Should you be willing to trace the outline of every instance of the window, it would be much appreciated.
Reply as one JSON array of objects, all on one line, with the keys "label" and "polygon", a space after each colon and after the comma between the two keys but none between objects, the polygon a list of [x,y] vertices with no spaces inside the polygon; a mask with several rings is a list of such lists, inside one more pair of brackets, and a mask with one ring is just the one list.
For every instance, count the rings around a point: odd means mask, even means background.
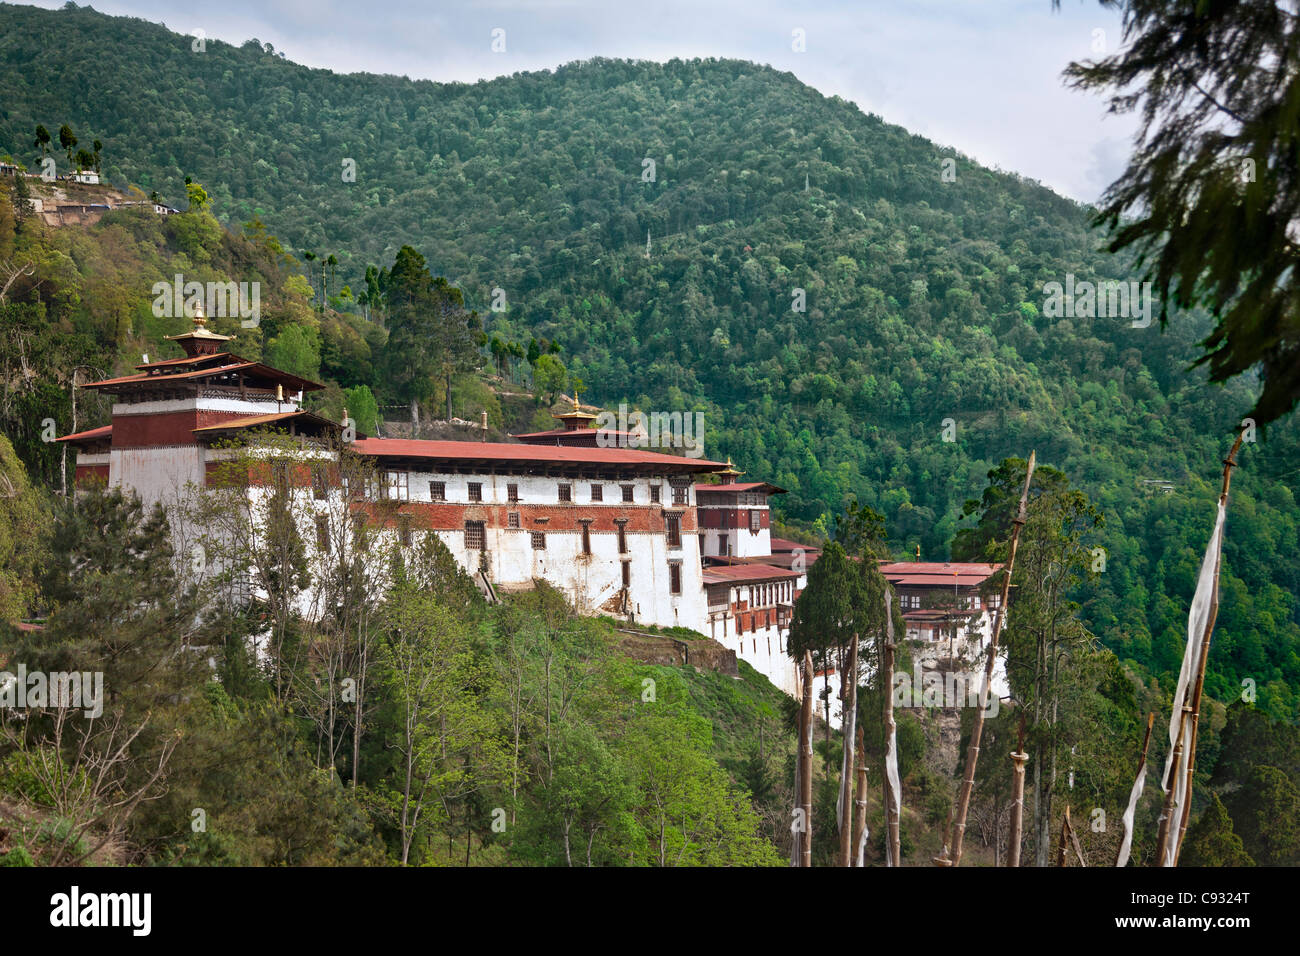
[{"label": "window", "polygon": [[518,485],[515,483],[509,483],[507,486],[507,499],[509,503],[518,503],[520,499],[519,498]]},{"label": "window", "polygon": [[412,520],[410,515],[400,515],[398,530],[399,541],[402,546],[411,546],[411,530]]},{"label": "window", "polygon": [[318,549],[326,553],[330,553],[330,542],[327,516],[322,516],[315,517],[316,542]]},{"label": "window", "polygon": [[634,503],[634,486],[629,484],[625,484],[621,486],[622,496],[622,501],[625,503]]},{"label": "window", "polygon": [[354,549],[359,552],[367,552],[369,549],[369,538],[366,532],[365,519],[365,515],[360,513],[354,513],[352,517],[352,525],[353,535],[352,539]]},{"label": "window", "polygon": [[749,513],[749,529],[751,533],[758,534],[761,529],[761,512],[757,510],[751,510]]},{"label": "window", "polygon": [[674,595],[681,595],[681,566],[680,562],[672,562],[669,564],[670,582],[670,593]]},{"label": "window", "polygon": [[631,561],[621,561],[622,571],[622,585],[625,589],[630,587],[631,579]]},{"label": "window", "polygon": [[482,502],[482,484],[479,482],[468,482],[468,498],[470,502]]},{"label": "window", "polygon": [[699,551],[701,555],[705,555],[706,545],[706,534],[702,531],[698,533]]},{"label": "window", "polygon": [[590,486],[591,500],[593,502],[603,502],[603,485],[599,484],[593,484]]},{"label": "window", "polygon": [[686,484],[674,484],[672,489],[673,505],[686,505],[688,490]]},{"label": "window", "polygon": [[313,466],[311,473],[314,499],[319,500],[325,500],[328,496],[328,478],[326,470],[324,466]]},{"label": "window", "polygon": [[446,489],[445,482],[439,481],[432,481],[430,484],[430,497],[432,501],[438,502],[442,502],[446,500]]},{"label": "window", "polygon": [[470,550],[484,550],[485,544],[485,524],[481,521],[466,521],[464,533],[465,537],[465,547]]},{"label": "window", "polygon": [[582,530],[581,529],[582,538],[582,554],[589,555],[592,553],[590,531],[590,520],[585,520],[581,522]]},{"label": "window", "polygon": [[617,521],[618,543],[619,553],[628,553],[626,534],[626,521]]},{"label": "window", "polygon": [[531,531],[531,542],[533,550],[546,550],[545,533],[540,531]]},{"label": "window", "polygon": [[652,503],[660,503],[661,499],[661,487],[657,484],[652,484],[650,487],[650,499]]},{"label": "window", "polygon": [[383,475],[383,481],[381,487],[381,492],[386,499],[403,501],[408,500],[409,480],[408,471],[385,471]]},{"label": "window", "polygon": [[667,545],[671,548],[681,548],[680,514],[666,514],[666,523]]},{"label": "window", "polygon": [[520,520],[520,512],[508,512],[508,528],[514,529],[518,529],[521,527]]}]

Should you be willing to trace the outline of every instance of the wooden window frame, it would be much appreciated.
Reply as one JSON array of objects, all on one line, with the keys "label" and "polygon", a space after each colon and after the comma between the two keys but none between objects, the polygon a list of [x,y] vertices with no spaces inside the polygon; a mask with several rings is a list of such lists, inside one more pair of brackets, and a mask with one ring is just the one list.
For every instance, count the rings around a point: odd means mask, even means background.
[{"label": "wooden window frame", "polygon": [[665,537],[668,548],[682,548],[682,541],[681,522],[682,514],[678,512],[665,512]]}]

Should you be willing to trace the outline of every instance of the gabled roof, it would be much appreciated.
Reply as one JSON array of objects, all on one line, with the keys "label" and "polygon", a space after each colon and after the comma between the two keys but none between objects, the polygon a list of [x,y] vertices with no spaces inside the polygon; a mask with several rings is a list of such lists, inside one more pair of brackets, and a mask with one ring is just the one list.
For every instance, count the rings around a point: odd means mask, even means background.
[{"label": "gabled roof", "polygon": [[635,449],[540,445],[518,443],[371,438],[356,441],[352,447],[359,454],[383,458],[403,458],[447,462],[461,467],[505,465],[599,466],[620,467],[644,473],[663,471],[691,474],[712,472],[726,466],[720,462],[669,455]]},{"label": "gabled roof", "polygon": [[55,440],[59,442],[68,442],[73,443],[90,442],[110,438],[112,431],[112,425],[107,425],[61,437]]},{"label": "gabled roof", "polygon": [[250,416],[236,417],[214,424],[193,429],[193,433],[200,436],[251,429],[273,425],[294,423],[312,426],[316,430],[338,430],[342,428],[340,424],[305,410]]},{"label": "gabled roof", "polygon": [[213,364],[222,365],[227,364],[231,361],[245,361],[240,357],[231,353],[222,352],[209,355],[190,356],[141,364],[134,367],[138,370],[145,370],[157,368],[161,369],[174,366],[187,365],[199,366],[205,364]]},{"label": "gabled roof", "polygon": [[[118,377],[84,384],[80,387],[111,392],[131,391],[136,386],[144,384],[162,384],[174,381],[189,381],[238,373],[245,378],[261,379],[273,386],[280,383],[292,391],[313,391],[323,389],[323,385],[257,362],[248,361],[229,353],[222,353],[218,355],[193,357],[180,360],[171,360],[140,366],[144,371],[137,374]],[[221,360],[213,364],[214,359]]]},{"label": "gabled roof", "polygon": [[703,580],[705,584],[727,584],[796,579],[800,576],[799,572],[764,564],[742,564],[738,565],[711,566],[703,568]]},{"label": "gabled roof", "polygon": [[785,490],[767,482],[750,482],[748,483],[739,483],[717,484],[701,483],[694,486],[697,494],[704,493],[736,493],[760,491],[767,494],[786,494]]},{"label": "gabled roof", "polygon": [[772,553],[793,552],[797,550],[801,550],[806,554],[821,554],[821,548],[813,545],[806,545],[799,542],[788,539],[774,536],[770,538],[770,549]]},{"label": "gabled roof", "polygon": [[893,584],[929,586],[977,586],[1002,569],[1003,565],[982,563],[900,562],[882,562],[878,570]]}]

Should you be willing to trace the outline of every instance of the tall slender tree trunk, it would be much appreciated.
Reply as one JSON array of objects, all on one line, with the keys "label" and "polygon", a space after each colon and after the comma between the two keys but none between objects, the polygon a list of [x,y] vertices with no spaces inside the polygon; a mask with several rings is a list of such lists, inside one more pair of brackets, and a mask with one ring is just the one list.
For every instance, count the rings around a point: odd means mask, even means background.
[{"label": "tall slender tree trunk", "polygon": [[800,716],[800,770],[799,781],[800,787],[799,800],[802,818],[801,867],[811,867],[812,815],[812,762],[813,668],[810,651],[805,651],[803,667],[804,673],[804,693]]}]

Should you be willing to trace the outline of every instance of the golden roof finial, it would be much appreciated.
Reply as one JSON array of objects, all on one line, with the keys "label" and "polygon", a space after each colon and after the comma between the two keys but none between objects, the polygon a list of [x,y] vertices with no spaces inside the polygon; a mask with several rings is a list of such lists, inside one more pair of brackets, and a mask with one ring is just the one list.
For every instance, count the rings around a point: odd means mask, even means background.
[{"label": "golden roof finial", "polygon": [[580,412],[581,410],[579,402],[578,393],[576,389],[573,396],[573,407],[575,412]]}]

